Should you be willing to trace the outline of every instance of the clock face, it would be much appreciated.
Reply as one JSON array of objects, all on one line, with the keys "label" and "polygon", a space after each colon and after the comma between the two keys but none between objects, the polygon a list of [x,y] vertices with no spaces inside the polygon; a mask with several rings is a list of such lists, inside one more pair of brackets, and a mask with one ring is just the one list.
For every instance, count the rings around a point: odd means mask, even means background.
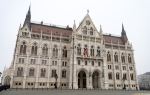
[{"label": "clock face", "polygon": [[90,25],[90,21],[88,19],[86,22],[86,25]]}]

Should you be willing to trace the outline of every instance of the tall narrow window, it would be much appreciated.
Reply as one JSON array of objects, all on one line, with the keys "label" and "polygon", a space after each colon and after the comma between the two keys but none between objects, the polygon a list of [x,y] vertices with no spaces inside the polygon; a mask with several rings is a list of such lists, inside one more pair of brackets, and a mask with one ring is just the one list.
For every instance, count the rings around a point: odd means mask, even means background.
[{"label": "tall narrow window", "polygon": [[128,55],[128,62],[131,63],[132,63],[131,55],[129,53]]},{"label": "tall narrow window", "polygon": [[114,61],[117,62],[118,62],[118,55],[115,51],[114,57]]},{"label": "tall narrow window", "polygon": [[52,74],[51,77],[55,77],[56,74],[56,70],[52,70]]},{"label": "tall narrow window", "polygon": [[37,55],[37,45],[38,44],[34,43],[31,49],[31,54],[33,55]]},{"label": "tall narrow window", "polygon": [[107,54],[107,61],[110,62],[111,60],[111,56],[109,51]]},{"label": "tall narrow window", "polygon": [[97,47],[97,56],[100,57],[101,55],[100,47]]},{"label": "tall narrow window", "polygon": [[130,74],[131,81],[132,80],[134,80],[134,78],[133,74]]},{"label": "tall narrow window", "polygon": [[48,54],[48,48],[46,44],[45,43],[42,49],[42,54],[43,56],[47,56]]},{"label": "tall narrow window", "polygon": [[90,53],[91,56],[94,56],[94,48],[95,47],[91,46]]},{"label": "tall narrow window", "polygon": [[83,28],[83,34],[87,34],[87,27],[85,25]]},{"label": "tall narrow window", "polygon": [[116,79],[119,80],[120,78],[120,74],[118,73],[116,73]]},{"label": "tall narrow window", "polygon": [[25,55],[26,53],[26,47],[27,47],[25,42],[23,42],[20,47],[20,53],[21,55]]},{"label": "tall narrow window", "polygon": [[122,53],[121,58],[122,63],[125,63],[125,58],[124,53]]},{"label": "tall narrow window", "polygon": [[30,68],[29,71],[29,76],[34,76],[34,68]]},{"label": "tall narrow window", "polygon": [[57,45],[54,45],[53,52],[53,56],[56,57],[58,56],[58,50]]},{"label": "tall narrow window", "polygon": [[91,26],[90,31],[90,35],[93,35],[93,28]]},{"label": "tall narrow window", "polygon": [[62,56],[65,57],[67,57],[67,50],[65,45],[62,51],[63,51],[63,52]]},{"label": "tall narrow window", "polygon": [[112,72],[108,73],[108,79],[111,80],[112,80],[112,73],[110,73]]},{"label": "tall narrow window", "polygon": [[41,70],[41,77],[45,77],[46,75],[46,70],[47,69],[43,68]]},{"label": "tall narrow window", "polygon": [[80,55],[81,55],[81,47],[79,43],[77,49],[77,54]]},{"label": "tall narrow window", "polygon": [[84,54],[83,52],[84,57],[88,57],[88,49],[86,44],[84,48]]},{"label": "tall narrow window", "polygon": [[17,71],[17,75],[18,77],[22,77],[23,75],[23,67],[18,67]]},{"label": "tall narrow window", "polygon": [[125,72],[123,75],[123,80],[127,80],[127,76]]},{"label": "tall narrow window", "polygon": [[62,78],[66,78],[66,70],[63,70],[62,73]]}]

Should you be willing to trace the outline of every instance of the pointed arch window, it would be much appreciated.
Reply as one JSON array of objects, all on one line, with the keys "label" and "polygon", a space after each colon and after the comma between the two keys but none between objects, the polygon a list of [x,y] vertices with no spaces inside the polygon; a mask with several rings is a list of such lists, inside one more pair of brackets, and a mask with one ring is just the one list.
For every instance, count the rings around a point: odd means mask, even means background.
[{"label": "pointed arch window", "polygon": [[41,77],[45,77],[46,75],[46,70],[47,69],[43,68],[41,70]]},{"label": "pointed arch window", "polygon": [[37,44],[35,42],[32,46],[31,51],[31,55],[37,55]]},{"label": "pointed arch window", "polygon": [[111,60],[111,56],[109,51],[107,54],[107,61],[110,62]]},{"label": "pointed arch window", "polygon": [[53,68],[51,77],[55,77],[56,73],[56,70],[54,69]]},{"label": "pointed arch window", "polygon": [[17,70],[17,75],[18,77],[22,77],[23,75],[23,67],[18,67]]},{"label": "pointed arch window", "polygon": [[30,78],[32,76],[34,76],[34,72],[35,72],[34,68],[30,68],[29,70],[29,74]]},{"label": "pointed arch window", "polygon": [[112,73],[110,71],[108,74],[108,79],[111,80],[112,80]]},{"label": "pointed arch window", "polygon": [[66,58],[67,56],[67,49],[65,45],[62,51],[63,51],[63,52],[62,56]]},{"label": "pointed arch window", "polygon": [[125,63],[125,58],[124,53],[122,53],[121,58],[122,63]]},{"label": "pointed arch window", "polygon": [[90,35],[93,35],[93,28],[91,26],[90,31]]},{"label": "pointed arch window", "polygon": [[66,70],[62,70],[62,78],[66,78]]},{"label": "pointed arch window", "polygon": [[47,56],[48,54],[48,49],[47,44],[44,44],[43,48],[42,49],[42,55]]},{"label": "pointed arch window", "polygon": [[20,47],[20,53],[21,55],[25,55],[26,53],[26,49],[27,47],[25,42],[23,42]]},{"label": "pointed arch window", "polygon": [[97,47],[97,56],[100,57],[101,55],[100,47]]},{"label": "pointed arch window", "polygon": [[57,45],[54,45],[53,52],[53,56],[56,57],[58,56],[58,50]]},{"label": "pointed arch window", "polygon": [[127,74],[125,73],[123,73],[123,80],[127,80]]},{"label": "pointed arch window", "polygon": [[87,45],[85,45],[83,55],[86,57],[88,57],[88,50]]},{"label": "pointed arch window", "polygon": [[87,27],[85,25],[83,28],[83,34],[87,34]]},{"label": "pointed arch window", "polygon": [[116,79],[119,80],[120,78],[120,74],[118,73],[116,73]]},{"label": "pointed arch window", "polygon": [[77,49],[77,54],[80,55],[81,55],[81,47],[79,43]]},{"label": "pointed arch window", "polygon": [[118,56],[117,52],[115,52],[114,57],[114,61],[117,62],[118,62]]},{"label": "pointed arch window", "polygon": [[132,72],[130,75],[131,80],[134,80],[134,76]]},{"label": "pointed arch window", "polygon": [[90,53],[91,56],[94,56],[94,48],[95,47],[91,46]]},{"label": "pointed arch window", "polygon": [[132,59],[130,54],[128,54],[128,62],[131,63],[132,63]]}]

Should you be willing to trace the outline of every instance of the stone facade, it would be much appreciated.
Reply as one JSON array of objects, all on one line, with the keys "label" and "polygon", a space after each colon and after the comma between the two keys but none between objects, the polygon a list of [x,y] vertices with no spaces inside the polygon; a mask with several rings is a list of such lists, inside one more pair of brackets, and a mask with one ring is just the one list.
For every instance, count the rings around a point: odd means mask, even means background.
[{"label": "stone facade", "polygon": [[139,88],[138,87],[136,76],[136,71],[133,51],[132,46],[129,42],[122,24],[122,29],[121,36],[117,36],[107,35],[103,34],[102,28],[98,31],[92,21],[88,13],[86,15],[77,28],[75,22],[74,23],[73,28],[68,27],[60,27],[53,25],[49,25],[42,23],[44,22],[39,23],[35,23],[31,22],[31,14],[29,9],[23,26],[20,26],[17,37],[13,60],[9,68],[4,70],[3,75],[2,84],[10,84],[11,88],[52,88],[59,87],[57,88],[78,89],[82,88],[93,89],[130,89],[134,90]]}]

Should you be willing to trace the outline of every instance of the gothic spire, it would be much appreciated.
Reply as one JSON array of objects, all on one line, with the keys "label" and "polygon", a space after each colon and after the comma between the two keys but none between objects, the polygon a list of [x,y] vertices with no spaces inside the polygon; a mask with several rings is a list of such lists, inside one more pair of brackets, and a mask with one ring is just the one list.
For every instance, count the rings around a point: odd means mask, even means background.
[{"label": "gothic spire", "polygon": [[126,31],[125,31],[123,23],[122,24],[122,29],[121,36],[124,42],[127,42],[128,38],[127,39]]},{"label": "gothic spire", "polygon": [[23,26],[27,24],[30,29],[30,26],[31,16],[30,5],[27,13],[26,16],[24,23],[24,25]]}]

